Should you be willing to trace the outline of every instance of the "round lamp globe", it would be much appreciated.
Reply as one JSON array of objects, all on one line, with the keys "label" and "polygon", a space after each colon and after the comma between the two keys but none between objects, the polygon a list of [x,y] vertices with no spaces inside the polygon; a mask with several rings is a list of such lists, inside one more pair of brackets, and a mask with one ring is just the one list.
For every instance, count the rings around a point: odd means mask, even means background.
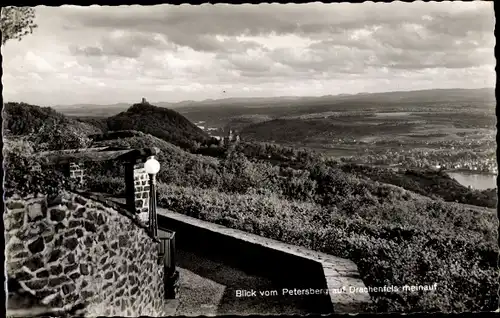
[{"label": "round lamp globe", "polygon": [[158,173],[160,169],[160,163],[154,158],[149,158],[145,163],[145,167],[146,173],[151,174],[149,175],[154,175]]}]

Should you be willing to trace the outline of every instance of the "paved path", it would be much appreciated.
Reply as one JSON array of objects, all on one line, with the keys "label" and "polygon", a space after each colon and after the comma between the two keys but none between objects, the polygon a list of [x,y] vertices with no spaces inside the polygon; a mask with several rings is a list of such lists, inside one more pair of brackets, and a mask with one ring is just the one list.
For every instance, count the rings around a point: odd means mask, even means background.
[{"label": "paved path", "polygon": [[[279,296],[269,296],[237,297],[237,290],[253,290],[257,291],[276,290],[281,291],[280,286],[269,279],[248,274],[238,269],[229,266],[221,262],[215,261],[181,249],[176,249],[176,264],[181,275],[179,296],[177,310],[172,315],[196,316],[201,315],[219,315],[232,314],[236,315],[267,314],[307,314],[314,311],[305,299]],[[159,230],[159,235],[163,231]]]},{"label": "paved path", "polygon": [[314,309],[310,307],[306,298],[295,297],[273,296],[266,297],[257,295],[253,297],[236,297],[237,290],[254,290],[258,291],[273,290],[282,290],[275,283],[265,278],[249,275],[244,272],[221,263],[206,259],[185,251],[177,250],[176,257],[181,277],[179,304],[175,315],[195,316],[200,315],[224,315],[228,314],[241,315],[258,314],[262,315],[283,314],[305,314],[312,313]]},{"label": "paved path", "polygon": [[237,239],[241,240],[300,257],[318,262],[323,268],[326,283],[329,290],[340,290],[345,288],[348,292],[331,292],[329,296],[336,312],[343,313],[351,312],[356,313],[362,311],[371,302],[370,295],[361,291],[366,287],[360,277],[356,264],[349,260],[320,252],[314,251],[300,246],[292,245],[239,230],[226,227],[160,208],[157,212],[161,215],[214,232],[233,237]]}]

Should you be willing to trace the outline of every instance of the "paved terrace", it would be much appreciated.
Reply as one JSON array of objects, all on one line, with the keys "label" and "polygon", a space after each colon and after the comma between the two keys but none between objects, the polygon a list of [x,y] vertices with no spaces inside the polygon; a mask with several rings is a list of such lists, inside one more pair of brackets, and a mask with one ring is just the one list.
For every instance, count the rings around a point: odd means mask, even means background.
[{"label": "paved terrace", "polygon": [[[279,253],[283,253],[314,262],[321,266],[325,283],[325,287],[331,291],[339,290],[343,287],[347,288],[346,292],[330,292],[328,296],[333,306],[333,311],[340,313],[353,313],[362,312],[371,301],[368,293],[359,292],[359,288],[364,288],[365,286],[359,275],[357,267],[352,261],[319,252],[314,251],[298,246],[288,244],[275,240],[238,230],[229,228],[170,211],[166,209],[159,208],[157,212],[159,217],[159,225],[166,224],[165,218],[193,226],[218,235],[227,237],[235,241],[241,241]],[[238,270],[233,269],[233,275],[228,276],[230,272],[223,275],[227,279],[232,278],[234,282],[226,284],[228,292],[226,298],[228,303],[251,303],[252,300],[235,298],[236,290],[241,289],[271,290],[276,289],[280,292],[282,288],[294,288],[283,282],[273,282],[261,280],[236,280]],[[285,296],[281,297],[264,297],[266,303],[272,300],[285,306],[291,303],[298,304],[291,312],[296,314],[324,312],[324,309],[318,311],[314,306],[324,306],[323,302],[310,296]],[[206,276],[215,275],[205,271],[200,267],[204,263],[187,253],[183,255],[181,251],[179,266],[191,267],[194,271]],[[295,273],[296,276],[304,275],[307,283],[308,273]],[[221,312],[225,313],[226,303],[221,303]],[[262,302],[262,298],[257,297],[252,299],[257,303]],[[228,249],[227,253],[237,258],[233,251]],[[283,272],[287,271],[287,264],[282,264]],[[315,287],[307,284],[303,286],[296,286],[303,288]],[[210,266],[206,266],[206,270],[210,270]],[[194,262],[187,262],[190,258]],[[313,299],[315,303],[311,309]],[[311,280],[314,279],[311,272]],[[265,258],[264,262],[269,261]],[[182,236],[177,239],[181,240]],[[213,280],[221,279],[220,277]],[[242,250],[242,254],[246,252]]]},{"label": "paved terrace", "polygon": [[268,278],[252,275],[219,261],[210,259],[182,249],[177,249],[176,256],[178,269],[181,275],[181,281],[179,299],[179,303],[174,315],[178,316],[183,315],[189,316],[208,315],[225,315],[229,314],[238,315],[263,315],[298,314],[303,315],[316,312],[314,308],[304,299],[300,299],[288,297],[265,297],[261,296],[253,297],[236,297],[236,290],[275,290],[281,287]]}]

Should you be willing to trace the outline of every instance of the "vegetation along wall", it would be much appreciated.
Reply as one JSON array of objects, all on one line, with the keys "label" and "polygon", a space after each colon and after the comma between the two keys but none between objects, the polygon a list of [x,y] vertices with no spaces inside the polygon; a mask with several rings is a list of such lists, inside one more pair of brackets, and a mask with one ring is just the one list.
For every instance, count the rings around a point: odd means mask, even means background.
[{"label": "vegetation along wall", "polygon": [[158,257],[155,240],[131,218],[101,203],[70,192],[62,192],[58,197],[49,200],[46,196],[12,196],[6,202],[6,211],[4,218],[6,233],[6,254],[8,279],[16,279],[23,289],[41,299],[44,305],[65,310],[80,306],[84,308],[85,315],[126,316],[161,316],[164,303],[163,266],[157,262]]}]

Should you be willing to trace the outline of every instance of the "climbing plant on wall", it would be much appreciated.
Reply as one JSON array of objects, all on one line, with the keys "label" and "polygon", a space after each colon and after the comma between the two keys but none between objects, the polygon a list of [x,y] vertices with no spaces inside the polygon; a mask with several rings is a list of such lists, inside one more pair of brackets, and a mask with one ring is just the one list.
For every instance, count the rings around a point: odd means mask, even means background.
[{"label": "climbing plant on wall", "polygon": [[48,197],[56,196],[63,188],[67,186],[68,182],[67,178],[62,171],[53,167],[47,167],[44,158],[35,157],[19,153],[11,152],[6,152],[4,159],[4,169],[5,173],[4,188],[6,198],[15,194],[23,196],[34,194],[42,194],[50,196]]}]

